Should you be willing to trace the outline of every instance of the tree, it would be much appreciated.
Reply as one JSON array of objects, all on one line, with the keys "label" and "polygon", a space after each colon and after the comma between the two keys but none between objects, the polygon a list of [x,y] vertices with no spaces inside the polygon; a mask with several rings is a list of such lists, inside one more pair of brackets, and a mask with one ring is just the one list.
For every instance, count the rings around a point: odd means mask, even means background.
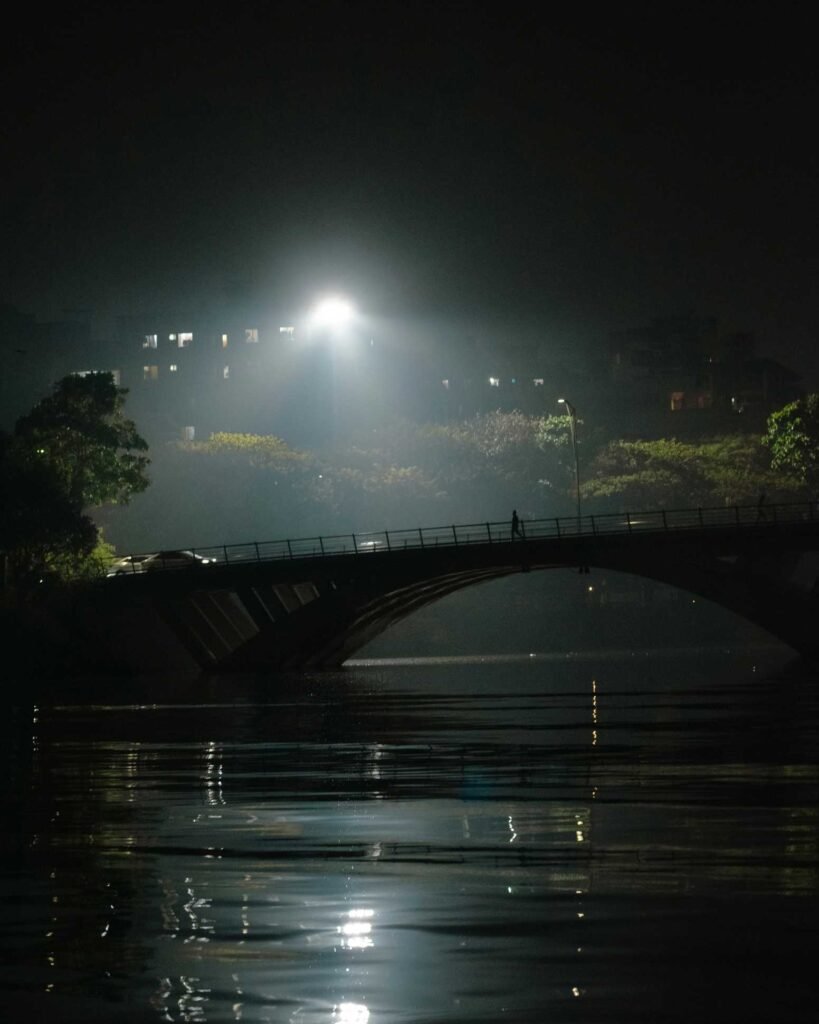
[{"label": "tree", "polygon": [[39,577],[48,566],[49,558],[63,559],[67,562],[85,557],[92,551],[97,540],[97,530],[93,522],[67,494],[62,481],[52,465],[40,458],[16,438],[4,434],[0,438],[0,486],[4,496],[0,506],[0,551],[5,561],[7,574],[20,587]]},{"label": "tree", "polygon": [[[537,434],[536,443],[546,457],[543,466],[543,478],[539,482],[556,497],[575,493],[576,467],[574,445],[582,443],[575,439],[573,443],[571,416],[550,414],[540,419]],[[583,425],[583,419],[577,419],[577,425]]]},{"label": "tree", "polygon": [[62,378],[47,397],[17,421],[14,435],[0,438],[0,482],[4,496],[0,518],[0,549],[16,583],[22,586],[48,571],[62,579],[76,579],[100,574],[112,552],[86,510],[107,503],[124,503],[148,486],[146,443],[122,412],[126,391],[117,387],[110,372]]},{"label": "tree", "polygon": [[67,497],[84,509],[110,503],[127,503],[133,495],[146,489],[149,482],[145,472],[150,460],[143,454],[149,446],[138,433],[135,424],[124,416],[123,407],[127,390],[116,386],[111,372],[67,376],[57,383],[52,392],[16,423],[15,436],[57,473]]},{"label": "tree", "polygon": [[761,439],[753,435],[727,435],[700,442],[685,442],[674,439],[630,441],[616,440],[603,447],[591,463],[582,491],[587,500],[596,500],[599,507],[610,511],[719,506],[755,502],[761,492],[784,498],[793,498],[793,489],[787,478],[773,470]]},{"label": "tree", "polygon": [[767,421],[767,430],[762,442],[770,449],[772,467],[783,472],[800,484],[807,486],[811,493],[815,493],[819,479],[819,394],[813,392],[804,398],[789,404],[771,414]]}]

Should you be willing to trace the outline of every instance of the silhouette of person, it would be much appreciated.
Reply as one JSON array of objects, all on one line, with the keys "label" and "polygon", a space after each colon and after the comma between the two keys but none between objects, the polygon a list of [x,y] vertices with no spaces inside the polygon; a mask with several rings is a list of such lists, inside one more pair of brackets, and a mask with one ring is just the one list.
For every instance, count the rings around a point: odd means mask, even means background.
[{"label": "silhouette of person", "polygon": [[764,491],[761,491],[759,495],[757,506],[757,521],[763,520],[767,519],[765,509],[766,495]]},{"label": "silhouette of person", "polygon": [[521,530],[519,518],[516,510],[513,509],[511,525],[511,539],[514,540],[516,536],[523,539],[523,534]]}]

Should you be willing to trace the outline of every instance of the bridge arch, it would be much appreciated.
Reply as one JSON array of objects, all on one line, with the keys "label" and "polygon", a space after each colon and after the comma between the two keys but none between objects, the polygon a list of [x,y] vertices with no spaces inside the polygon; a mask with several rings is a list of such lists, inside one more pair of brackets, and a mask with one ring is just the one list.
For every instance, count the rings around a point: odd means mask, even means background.
[{"label": "bridge arch", "polygon": [[280,557],[265,557],[261,545],[248,546],[252,557],[240,557],[225,548],[225,558],[216,566],[109,581],[105,602],[129,601],[151,609],[202,669],[217,671],[337,667],[376,635],[421,607],[463,588],[515,573],[584,567],[628,573],[675,586],[733,611],[811,658],[819,654],[816,583],[819,572],[819,520],[812,505],[770,507],[770,519],[759,523],[756,508],[668,512],[527,523],[525,540],[510,538],[508,523],[409,531],[380,535],[384,541],[368,541],[356,536],[287,543]]}]

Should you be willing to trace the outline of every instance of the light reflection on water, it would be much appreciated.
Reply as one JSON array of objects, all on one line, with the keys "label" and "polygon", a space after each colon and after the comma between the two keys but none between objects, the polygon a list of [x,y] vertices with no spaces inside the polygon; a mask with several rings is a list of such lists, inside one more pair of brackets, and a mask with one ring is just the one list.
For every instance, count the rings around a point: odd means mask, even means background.
[{"label": "light reflection on water", "polygon": [[817,929],[819,854],[816,679],[803,668],[758,667],[726,653],[661,657],[475,660],[355,666],[334,676],[210,681],[193,694],[167,681],[98,684],[76,699],[44,694],[15,708],[4,723],[7,818],[3,847],[0,983],[10,1020],[264,1021],[378,1024],[383,1021],[814,1021],[812,948]]}]

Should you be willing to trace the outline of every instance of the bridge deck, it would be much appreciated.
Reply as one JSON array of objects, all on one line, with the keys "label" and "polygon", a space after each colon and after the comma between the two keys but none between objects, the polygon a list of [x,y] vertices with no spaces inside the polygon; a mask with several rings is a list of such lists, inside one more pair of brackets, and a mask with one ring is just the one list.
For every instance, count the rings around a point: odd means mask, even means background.
[{"label": "bridge deck", "polygon": [[[546,518],[520,522],[521,540],[536,540],[623,536],[710,530],[741,530],[763,526],[773,528],[819,520],[819,502],[799,502],[782,504],[697,508]],[[501,521],[275,540],[187,548],[187,550],[224,565],[230,565],[345,555],[365,556],[373,553],[415,549],[434,549],[492,543],[507,543],[513,539],[511,520]],[[153,563],[152,569],[172,571],[179,566],[164,564],[161,559]],[[137,559],[142,556],[135,555],[133,572],[139,572]]]}]

